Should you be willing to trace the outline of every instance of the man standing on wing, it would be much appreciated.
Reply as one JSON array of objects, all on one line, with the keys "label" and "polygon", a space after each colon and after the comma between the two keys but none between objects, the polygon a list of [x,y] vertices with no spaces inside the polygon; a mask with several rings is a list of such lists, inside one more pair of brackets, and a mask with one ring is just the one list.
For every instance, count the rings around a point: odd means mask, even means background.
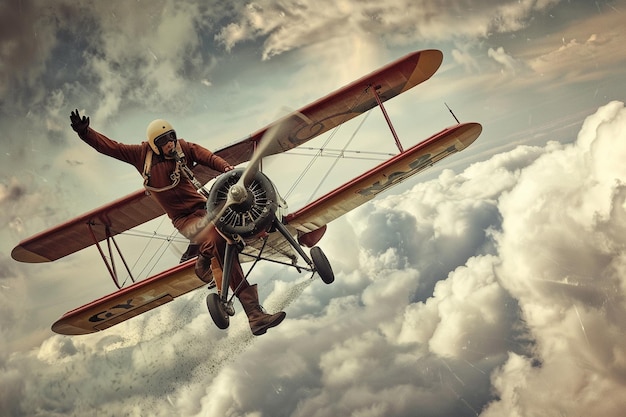
[{"label": "man standing on wing", "polygon": [[[181,161],[193,167],[196,163],[221,172],[226,172],[234,168],[229,163],[202,146],[177,138],[174,129],[167,121],[159,119],[150,123],[147,128],[147,141],[140,144],[123,144],[112,140],[89,127],[89,117],[81,116],[77,109],[70,114],[71,126],[83,141],[101,153],[132,165],[144,176],[144,187],[168,215],[176,229],[193,243],[199,244],[199,255],[196,264],[196,273],[203,281],[210,281],[210,269],[220,292],[226,242],[225,238],[213,227],[207,227],[206,198],[197,191],[192,181],[181,169]],[[251,286],[245,279],[239,260],[235,257],[230,284],[231,289],[235,291],[248,317],[251,330],[254,335],[264,334],[270,328],[279,325],[285,317],[285,313],[267,314],[259,303],[256,284]]]}]

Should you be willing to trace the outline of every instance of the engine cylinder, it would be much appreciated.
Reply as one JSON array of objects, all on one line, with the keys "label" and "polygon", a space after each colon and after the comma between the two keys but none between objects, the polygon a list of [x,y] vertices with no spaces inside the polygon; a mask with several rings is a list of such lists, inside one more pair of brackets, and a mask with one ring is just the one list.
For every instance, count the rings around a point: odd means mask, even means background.
[{"label": "engine cylinder", "polygon": [[[271,229],[278,207],[278,194],[273,184],[266,175],[259,171],[255,175],[245,188],[245,198],[237,199],[237,203],[231,205],[224,210],[230,190],[237,183],[244,171],[243,167],[230,171],[218,177],[209,192],[207,203],[207,211],[210,217],[219,216],[214,219],[214,224],[220,232],[227,236],[240,237],[244,239],[255,237]],[[238,196],[243,191],[236,189]]]}]

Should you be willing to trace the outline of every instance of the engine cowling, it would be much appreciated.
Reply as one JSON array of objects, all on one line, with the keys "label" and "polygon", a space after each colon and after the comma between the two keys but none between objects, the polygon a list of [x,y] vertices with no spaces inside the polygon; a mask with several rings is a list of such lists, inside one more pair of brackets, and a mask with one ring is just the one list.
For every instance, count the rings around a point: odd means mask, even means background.
[{"label": "engine cowling", "polygon": [[239,237],[246,239],[256,237],[270,229],[277,215],[279,195],[275,187],[266,175],[258,171],[246,187],[246,199],[240,203],[232,204],[224,210],[230,189],[237,183],[244,171],[242,167],[225,173],[218,177],[209,191],[206,207],[210,217],[220,216],[213,221],[217,229],[226,236]]}]

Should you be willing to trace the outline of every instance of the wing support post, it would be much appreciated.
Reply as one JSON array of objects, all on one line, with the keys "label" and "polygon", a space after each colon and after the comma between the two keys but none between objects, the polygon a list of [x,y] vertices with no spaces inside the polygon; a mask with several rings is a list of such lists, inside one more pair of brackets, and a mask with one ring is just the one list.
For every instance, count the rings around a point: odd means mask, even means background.
[{"label": "wing support post", "polygon": [[372,92],[377,103],[382,112],[385,119],[390,129],[395,141],[396,145],[400,152],[401,153],[405,152],[393,125],[383,104],[379,94],[377,90],[382,87],[379,85],[374,87],[370,86],[368,87]]},{"label": "wing support post", "polygon": [[120,284],[114,259],[113,249],[113,245],[132,281],[132,282],[136,282],[125,259],[114,237],[111,233],[110,227],[105,224],[105,234],[107,243],[108,255],[109,255],[107,259],[104,251],[101,246],[99,241],[97,238],[93,229],[94,223],[91,222],[87,223],[89,231],[97,248],[106,267],[109,272],[114,283],[119,290],[123,287],[123,283]]}]

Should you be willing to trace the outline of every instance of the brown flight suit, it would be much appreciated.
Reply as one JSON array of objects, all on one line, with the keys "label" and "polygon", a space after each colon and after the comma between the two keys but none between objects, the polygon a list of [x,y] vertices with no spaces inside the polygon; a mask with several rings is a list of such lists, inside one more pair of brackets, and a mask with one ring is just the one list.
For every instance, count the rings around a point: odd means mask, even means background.
[{"label": "brown flight suit", "polygon": [[[192,182],[181,173],[180,182],[175,186],[159,192],[151,192],[151,195],[166,212],[176,229],[195,243],[200,245],[196,272],[200,278],[207,281],[209,263],[219,291],[221,291],[221,280],[225,249],[227,243],[225,239],[214,227],[206,228],[201,242],[194,242],[198,225],[205,225],[206,209],[206,198],[198,193]],[[282,312],[271,315],[265,313],[259,303],[256,285],[250,286],[245,279],[239,260],[235,256],[230,282],[230,286],[240,300],[248,316],[252,332],[256,335],[264,334],[268,328],[278,325],[286,315]],[[143,175],[147,153],[152,150],[146,141],[139,144],[124,144],[112,140],[91,128],[87,128],[85,132],[79,135],[83,141],[101,153],[132,165]],[[224,173],[231,164],[200,145],[177,139],[189,168],[197,164],[203,165]],[[171,175],[176,169],[176,160],[153,154],[149,175],[148,186],[157,189],[166,188],[172,185],[173,181]]]}]

